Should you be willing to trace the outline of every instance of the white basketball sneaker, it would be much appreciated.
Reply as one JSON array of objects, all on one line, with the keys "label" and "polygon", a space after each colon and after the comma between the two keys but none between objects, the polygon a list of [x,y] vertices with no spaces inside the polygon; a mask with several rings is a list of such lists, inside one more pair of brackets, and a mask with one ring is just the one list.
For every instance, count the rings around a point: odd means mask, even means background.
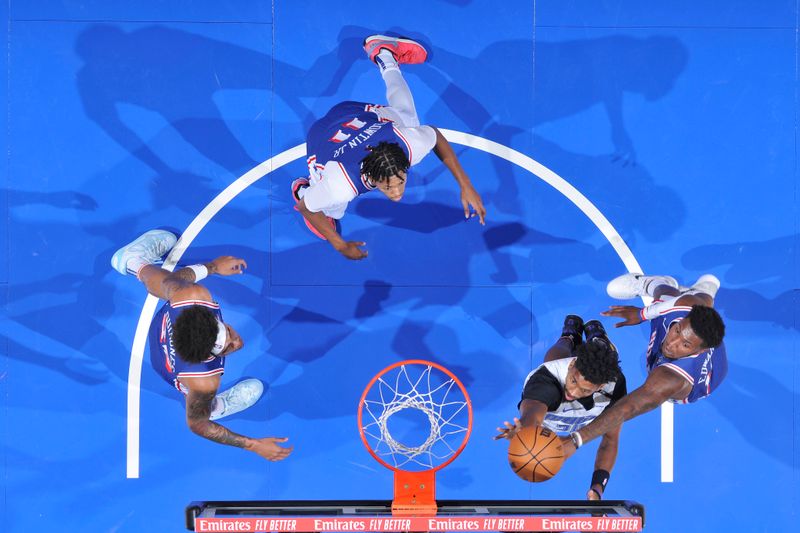
[{"label": "white basketball sneaker", "polygon": [[136,272],[128,268],[128,262],[135,257],[141,261],[138,262],[147,264],[160,263],[163,256],[171,250],[175,245],[177,241],[177,237],[171,232],[163,230],[152,230],[145,233],[130,243],[116,251],[111,260],[112,267],[120,273],[126,275],[129,273],[136,275]]},{"label": "white basketball sneaker", "polygon": [[610,297],[623,300],[645,295],[652,297],[655,289],[661,285],[668,285],[674,288],[678,288],[678,282],[674,278],[667,276],[646,276],[640,273],[630,273],[619,276],[607,284],[607,292]]},{"label": "white basketball sneaker", "polygon": [[715,276],[711,274],[703,274],[690,288],[690,290],[695,290],[709,295],[714,298],[721,284],[720,280]]},{"label": "white basketball sneaker", "polygon": [[219,394],[215,398],[215,402],[209,420],[214,421],[222,418],[242,411],[250,407],[257,402],[262,395],[264,388],[262,383],[257,379],[245,379],[227,390]]}]

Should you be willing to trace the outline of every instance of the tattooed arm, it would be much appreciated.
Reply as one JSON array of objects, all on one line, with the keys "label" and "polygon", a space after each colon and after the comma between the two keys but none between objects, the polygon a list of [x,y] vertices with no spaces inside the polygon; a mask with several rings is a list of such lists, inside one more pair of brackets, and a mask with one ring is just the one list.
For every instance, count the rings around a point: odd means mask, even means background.
[{"label": "tattooed arm", "polygon": [[220,378],[217,376],[209,378],[184,378],[180,381],[190,388],[186,400],[186,417],[188,426],[195,434],[218,443],[237,447],[252,451],[264,458],[273,461],[281,460],[287,457],[294,447],[284,447],[278,446],[277,442],[285,442],[289,439],[271,437],[255,439],[238,434],[229,430],[223,426],[209,420]]},{"label": "tattooed arm", "polygon": [[[196,284],[195,272],[191,269],[185,267],[169,274],[164,278],[161,284],[161,289],[164,299],[173,300],[181,300],[198,299],[206,301],[211,301],[210,293],[203,287]],[[246,262],[242,259],[231,256],[221,256],[203,265],[208,270],[208,275],[217,274],[225,276],[236,274],[243,274],[247,266]]]},{"label": "tattooed arm", "polygon": [[[604,410],[597,418],[578,432],[584,444],[593,439],[610,431],[630,419],[654,409],[669,399],[684,399],[691,389],[689,382],[674,372],[664,367],[658,367],[648,376],[643,385]],[[570,437],[562,438],[562,445],[567,457],[574,453],[575,448]]]}]

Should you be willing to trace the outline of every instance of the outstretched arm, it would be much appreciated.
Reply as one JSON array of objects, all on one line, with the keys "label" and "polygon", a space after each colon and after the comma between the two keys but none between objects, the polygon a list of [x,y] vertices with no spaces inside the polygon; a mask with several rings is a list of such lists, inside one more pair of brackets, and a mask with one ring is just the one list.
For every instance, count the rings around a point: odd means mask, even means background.
[{"label": "outstretched arm", "polygon": [[485,217],[486,211],[484,207],[480,196],[474,188],[469,177],[462,167],[451,145],[438,129],[433,127],[436,133],[436,143],[433,150],[437,156],[451,172],[459,185],[461,190],[461,200],[464,211],[465,218],[470,218],[470,206],[472,207],[479,218],[481,225],[485,224]]},{"label": "outstretched arm", "polygon": [[[186,298],[210,300],[210,293],[203,287],[197,284],[197,275],[194,269],[185,267],[164,276],[161,280],[160,287],[150,288],[151,283],[146,283],[149,291],[160,298],[170,300],[177,297],[181,299]],[[199,266],[205,267],[208,275],[216,274],[226,276],[237,274],[243,274],[248,265],[243,259],[230,256],[220,256],[212,261]]]},{"label": "outstretched arm", "polygon": [[[584,444],[600,435],[605,434],[620,426],[623,422],[654,409],[669,399],[680,399],[685,397],[691,389],[689,382],[673,371],[663,367],[659,367],[650,373],[644,384],[606,409],[592,422],[577,432]],[[562,446],[567,457],[574,453],[575,447],[571,438],[567,437],[562,439]]]},{"label": "outstretched arm", "polygon": [[[182,268],[174,272],[170,272],[154,264],[143,266],[138,275],[140,280],[145,286],[149,293],[161,299],[168,300],[190,300],[195,299],[207,301],[211,301],[211,297],[207,289],[197,284],[195,271],[188,267]],[[197,267],[204,267],[207,271],[207,275],[214,274],[226,275],[241,274],[247,266],[244,260],[230,256],[223,256],[203,265],[193,265]]]},{"label": "outstretched arm", "polygon": [[[594,468],[596,472],[604,472],[610,474],[617,458],[621,426],[617,426],[603,436],[597,452]],[[605,488],[604,484],[599,482],[595,482],[593,474],[592,483],[586,497],[591,500],[597,500],[601,499]]]},{"label": "outstretched arm", "polygon": [[645,308],[634,306],[610,306],[608,310],[601,312],[601,316],[617,317],[624,320],[615,324],[615,328],[636,325],[648,319],[651,313],[654,315],[663,310],[667,310],[672,307],[679,306],[690,307],[694,305],[713,307],[713,301],[710,296],[703,294],[682,295],[675,299],[670,299],[660,302],[656,302]]},{"label": "outstretched arm", "polygon": [[[209,420],[210,415],[220,378],[202,378],[202,380],[193,380],[189,393],[186,399],[186,410],[187,424],[193,433],[218,443],[242,448],[256,453],[262,457],[271,461],[278,461],[286,458],[291,452],[293,447],[286,448],[279,446],[277,442],[285,442],[289,439],[284,437],[278,438],[271,437],[259,439],[250,438],[233,432],[221,425]],[[215,381],[217,386],[211,387]]]},{"label": "outstretched arm", "polygon": [[354,241],[345,241],[328,221],[328,217],[322,212],[313,212],[309,210],[303,198],[296,205],[298,210],[301,214],[334,248],[348,259],[357,260],[367,257],[368,252],[359,248],[366,245],[366,242]]},{"label": "outstretched arm", "polygon": [[511,440],[523,427],[540,426],[547,412],[547,407],[544,403],[537,400],[524,399],[520,406],[520,417],[513,419],[513,425],[507,421],[504,422],[504,427],[497,427],[498,434],[494,436],[494,441],[503,438]]}]

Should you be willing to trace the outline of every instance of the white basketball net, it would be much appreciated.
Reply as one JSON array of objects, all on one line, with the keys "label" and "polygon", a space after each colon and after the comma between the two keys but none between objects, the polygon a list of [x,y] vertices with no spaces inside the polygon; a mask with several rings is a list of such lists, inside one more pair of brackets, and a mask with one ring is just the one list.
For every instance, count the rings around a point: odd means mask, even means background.
[{"label": "white basketball net", "polygon": [[[432,383],[431,372],[434,367],[426,364],[419,377],[411,378],[406,367],[411,365],[402,365],[395,369],[396,374],[393,378],[386,375],[380,377],[369,392],[378,399],[364,399],[363,433],[373,441],[369,442],[374,453],[396,468],[408,467],[430,469],[452,456],[461,445],[460,434],[467,435],[469,411],[466,407],[468,402],[461,390],[453,379],[441,372],[445,379],[441,384]],[[392,416],[405,409],[415,409],[421,411],[427,418],[430,428],[428,436],[421,444],[414,446],[404,444],[393,438],[388,427],[388,421]],[[447,400],[452,391],[452,399]],[[416,363],[416,367],[424,366]]]}]

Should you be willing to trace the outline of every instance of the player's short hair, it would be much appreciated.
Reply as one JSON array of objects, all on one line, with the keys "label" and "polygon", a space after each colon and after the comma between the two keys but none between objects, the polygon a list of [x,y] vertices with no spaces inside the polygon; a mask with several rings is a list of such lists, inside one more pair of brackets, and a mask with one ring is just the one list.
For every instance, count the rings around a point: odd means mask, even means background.
[{"label": "player's short hair", "polygon": [[609,343],[602,339],[594,339],[593,341],[581,344],[579,344],[574,350],[572,354],[576,356],[575,365],[576,370],[582,375],[584,379],[596,385],[602,385],[606,383],[616,381],[621,374],[617,350]]},{"label": "player's short hair", "polygon": [[195,305],[187,308],[181,312],[173,325],[172,342],[178,355],[183,361],[193,364],[201,363],[209,358],[215,343],[219,328],[217,319],[213,312],[205,307]]},{"label": "player's short hair", "polygon": [[409,160],[406,154],[398,144],[382,141],[376,146],[367,148],[370,152],[361,162],[361,172],[373,181],[377,183],[387,181],[390,177],[398,175],[401,172],[406,172],[410,166]]},{"label": "player's short hair", "polygon": [[715,348],[721,344],[725,333],[725,326],[718,312],[710,307],[699,305],[694,305],[687,316],[690,325],[695,334],[701,339],[705,347],[710,348]]}]

